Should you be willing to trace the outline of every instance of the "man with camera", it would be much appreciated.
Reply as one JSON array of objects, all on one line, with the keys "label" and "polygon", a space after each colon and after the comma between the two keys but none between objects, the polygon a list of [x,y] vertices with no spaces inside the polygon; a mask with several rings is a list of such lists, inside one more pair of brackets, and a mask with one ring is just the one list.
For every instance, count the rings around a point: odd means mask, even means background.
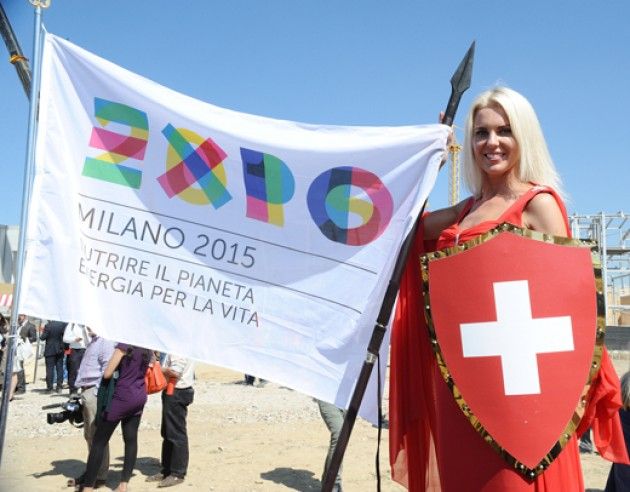
[{"label": "man with camera", "polygon": [[[83,327],[83,334],[82,339],[87,341],[87,346],[83,354],[76,379],[75,386],[81,390],[81,400],[84,423],[84,437],[87,443],[89,453],[96,428],[97,394],[99,385],[105,369],[115,349],[115,342],[99,337],[88,327]],[[101,465],[97,475],[96,486],[104,485],[106,481],[109,467],[109,447],[106,447]],[[82,481],[82,476],[70,481],[69,485],[79,486]]]}]

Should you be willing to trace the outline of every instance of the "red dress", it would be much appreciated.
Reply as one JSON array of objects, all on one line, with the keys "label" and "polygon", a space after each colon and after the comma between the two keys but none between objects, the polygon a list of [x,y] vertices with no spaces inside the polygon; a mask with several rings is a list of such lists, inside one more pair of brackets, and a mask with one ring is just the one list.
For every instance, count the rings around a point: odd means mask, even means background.
[{"label": "red dress", "polygon": [[[393,479],[406,486],[410,491],[441,490],[446,492],[477,491],[497,492],[512,491],[573,491],[584,490],[577,440],[573,438],[545,472],[532,481],[528,481],[511,469],[495,451],[481,439],[461,412],[448,388],[441,377],[428,341],[427,329],[421,303],[421,289],[418,257],[425,252],[443,248],[467,241],[504,222],[522,226],[522,214],[528,202],[538,193],[544,192],[553,195],[562,210],[568,232],[569,228],[565,207],[556,193],[548,187],[535,186],[526,192],[496,220],[486,221],[464,230],[460,229],[459,224],[472,208],[475,199],[469,199],[455,224],[444,230],[436,241],[424,241],[422,227],[416,237],[401,283],[391,342],[390,399],[390,461]],[[601,455],[610,461],[629,462],[618,414],[621,403],[618,378],[606,351],[602,358],[601,368],[595,380],[586,413],[581,422],[577,435],[592,426],[595,443]]]}]

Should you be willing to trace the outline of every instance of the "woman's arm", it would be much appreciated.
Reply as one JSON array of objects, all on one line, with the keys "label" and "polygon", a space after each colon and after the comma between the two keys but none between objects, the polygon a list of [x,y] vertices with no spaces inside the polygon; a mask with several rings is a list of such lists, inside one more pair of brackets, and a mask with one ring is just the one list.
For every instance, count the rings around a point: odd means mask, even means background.
[{"label": "woman's arm", "polygon": [[423,224],[419,225],[424,227],[424,239],[431,240],[437,239],[443,230],[455,223],[462,209],[466,202],[466,200],[463,201],[455,205],[445,208],[437,210],[426,215],[422,220]]},{"label": "woman's arm", "polygon": [[523,214],[523,226],[529,229],[558,236],[567,237],[568,235],[563,214],[555,198],[550,193],[539,193],[532,198],[525,208]]},{"label": "woman's arm", "polygon": [[124,356],[125,352],[118,348],[116,348],[113,353],[104,372],[103,377],[106,379],[110,379],[117,368],[120,362]]}]

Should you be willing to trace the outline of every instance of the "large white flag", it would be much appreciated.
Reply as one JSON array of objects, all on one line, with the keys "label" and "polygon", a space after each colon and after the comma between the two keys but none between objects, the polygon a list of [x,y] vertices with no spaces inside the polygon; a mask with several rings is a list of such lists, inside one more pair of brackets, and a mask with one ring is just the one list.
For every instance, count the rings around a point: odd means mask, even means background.
[{"label": "large white flag", "polygon": [[20,311],[45,318],[86,323],[104,337],[181,355],[265,378],[345,408],[365,357],[367,345],[402,241],[433,185],[448,135],[447,126],[362,127],[320,126],[272,119],[225,110],[173,91],[115,65],[51,34],[45,35],[35,177],[27,231],[27,256],[22,286]]}]

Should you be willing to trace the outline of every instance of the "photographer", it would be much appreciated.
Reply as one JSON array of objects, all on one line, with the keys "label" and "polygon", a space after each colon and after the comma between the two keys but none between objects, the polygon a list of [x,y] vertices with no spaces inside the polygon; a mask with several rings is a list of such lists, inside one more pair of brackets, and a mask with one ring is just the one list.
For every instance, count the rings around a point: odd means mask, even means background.
[{"label": "photographer", "polygon": [[[88,341],[87,346],[80,363],[75,383],[76,387],[81,389],[81,399],[84,422],[84,437],[87,443],[89,454],[96,429],[97,394],[98,388],[105,369],[114,352],[116,343],[97,336],[89,327],[83,327],[83,334],[82,339]],[[109,447],[106,445],[102,461],[97,474],[96,486],[105,484],[109,467]],[[68,485],[78,487],[82,484],[83,475],[70,481]]]}]

